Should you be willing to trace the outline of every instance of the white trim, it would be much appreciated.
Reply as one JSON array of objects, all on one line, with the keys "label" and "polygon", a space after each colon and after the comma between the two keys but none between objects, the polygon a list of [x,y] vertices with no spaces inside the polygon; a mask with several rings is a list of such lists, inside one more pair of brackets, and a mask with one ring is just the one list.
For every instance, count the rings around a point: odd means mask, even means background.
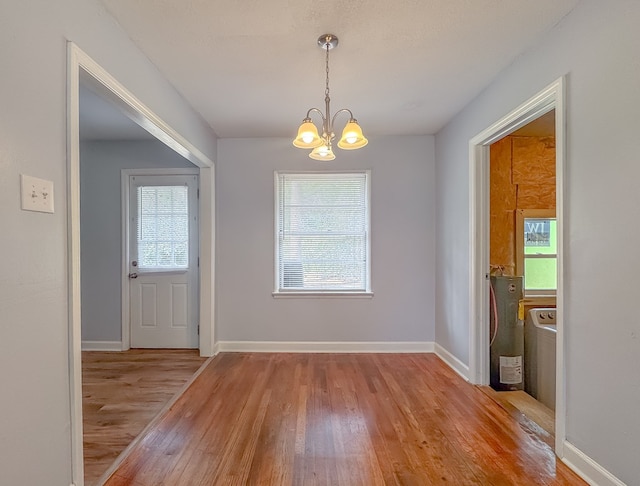
[{"label": "white trim", "polygon": [[441,359],[454,371],[466,381],[469,381],[469,367],[452,354],[438,343],[435,343],[435,354]]},{"label": "white trim", "polygon": [[560,458],[564,457],[564,447],[566,440],[566,388],[565,379],[566,375],[565,366],[565,314],[564,297],[565,293],[564,278],[565,267],[564,263],[568,250],[565,246],[565,231],[566,223],[564,207],[566,144],[566,85],[563,78],[559,78],[555,87],[555,98],[556,164],[556,206],[557,236],[557,268],[556,313],[557,325],[556,348],[556,403],[555,412],[556,416],[555,429],[555,452]]},{"label": "white trim", "polygon": [[307,341],[303,342],[285,341],[218,341],[218,348],[220,352],[271,352],[276,353],[280,352],[295,353],[434,353],[434,342],[313,342]]},{"label": "white trim", "polygon": [[157,139],[188,160],[198,167],[214,167],[214,162],[196,147],[166,123],[124,86],[77,46],[74,42],[69,42],[69,49],[74,52],[79,68],[78,74],[83,83],[98,92],[99,96],[115,104],[127,116]]},{"label": "white trim", "polygon": [[124,351],[130,349],[130,291],[127,273],[128,269],[129,253],[130,246],[128,242],[130,237],[129,230],[129,226],[127,222],[130,211],[129,198],[129,185],[128,176],[121,171],[121,251],[122,258],[121,261],[121,338]]},{"label": "white trim", "polygon": [[555,453],[562,458],[565,439],[566,401],[565,397],[564,340],[564,301],[563,297],[564,269],[564,210],[565,122],[565,80],[561,77],[469,141],[469,214],[470,254],[469,296],[470,304],[469,327],[469,380],[475,384],[489,384],[488,302],[489,244],[488,240],[489,180],[488,174],[489,148],[491,144],[555,108],[556,148],[556,204],[558,259],[557,326],[556,387],[556,432]]},{"label": "white trim", "polygon": [[600,465],[569,442],[565,441],[564,446],[565,455],[561,460],[566,464],[590,485],[599,486],[625,486],[625,483],[620,480]]},{"label": "white trim", "polygon": [[274,291],[271,295],[275,298],[303,298],[307,297],[316,299],[317,298],[370,298],[374,297],[374,292],[352,292],[344,291],[340,292],[336,291],[326,291],[328,292],[312,291],[307,292],[301,291]]},{"label": "white trim", "polygon": [[[122,237],[121,246],[121,254],[123,257],[121,263],[121,329],[122,349],[126,350],[130,349],[131,334],[130,319],[130,281],[128,277],[130,256],[130,230],[128,220],[130,213],[130,176],[170,176],[199,175],[200,170],[197,168],[148,168],[146,169],[121,169],[121,233]],[[199,299],[203,296],[199,295]],[[197,222],[200,223],[201,219]]]},{"label": "white trim", "polygon": [[68,241],[67,246],[69,274],[68,290],[69,336],[69,351],[70,405],[72,481],[78,486],[84,486],[82,411],[81,307],[80,266],[80,165],[79,142],[79,93],[80,81],[79,77],[82,52],[70,42],[68,46],[67,113],[67,155],[68,159],[67,182],[67,208]]},{"label": "white trim", "polygon": [[199,238],[200,258],[199,273],[200,277],[199,288],[199,318],[200,328],[199,343],[200,355],[204,357],[215,356],[215,241],[215,167],[201,167],[199,179],[200,194],[199,201]]},{"label": "white trim", "polygon": [[213,347],[213,356],[217,355],[220,351],[220,343],[218,342],[216,342]]},{"label": "white trim", "polygon": [[82,351],[99,351],[120,352],[125,350],[129,348],[124,348],[122,341],[82,341]]},{"label": "white trim", "polygon": [[213,300],[214,282],[214,225],[214,163],[202,152],[169,126],[75,44],[69,40],[67,47],[67,206],[68,304],[69,336],[70,422],[72,469],[72,480],[76,486],[84,486],[82,414],[81,297],[80,274],[80,205],[79,98],[80,79],[99,93],[103,97],[115,103],[129,117],[161,141],[201,169],[200,174],[206,174],[207,182],[201,185],[200,201],[201,207],[201,256],[200,275],[201,281],[200,352],[203,357],[213,355],[215,341]]}]

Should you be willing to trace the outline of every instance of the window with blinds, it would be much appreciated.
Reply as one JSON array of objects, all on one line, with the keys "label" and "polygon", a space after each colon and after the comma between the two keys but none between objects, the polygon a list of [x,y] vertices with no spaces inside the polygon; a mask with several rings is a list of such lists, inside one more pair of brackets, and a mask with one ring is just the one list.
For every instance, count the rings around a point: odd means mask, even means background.
[{"label": "window with blinds", "polygon": [[276,292],[369,292],[369,173],[365,171],[352,173],[276,173]]}]

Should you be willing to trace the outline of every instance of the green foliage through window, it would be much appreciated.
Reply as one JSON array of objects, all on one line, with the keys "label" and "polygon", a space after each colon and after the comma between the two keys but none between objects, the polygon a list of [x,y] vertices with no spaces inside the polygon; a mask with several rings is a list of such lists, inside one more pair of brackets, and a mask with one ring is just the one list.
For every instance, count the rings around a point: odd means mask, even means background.
[{"label": "green foliage through window", "polygon": [[524,218],[524,263],[525,291],[531,293],[538,291],[555,291],[557,287],[557,224],[555,219],[549,218]]}]

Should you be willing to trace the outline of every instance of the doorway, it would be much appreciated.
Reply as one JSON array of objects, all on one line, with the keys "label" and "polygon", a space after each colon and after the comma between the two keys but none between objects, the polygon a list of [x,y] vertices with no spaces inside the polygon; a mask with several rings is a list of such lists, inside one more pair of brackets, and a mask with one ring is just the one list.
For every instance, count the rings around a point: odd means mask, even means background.
[{"label": "doorway", "polygon": [[149,169],[149,171],[124,170],[122,174],[123,218],[123,286],[123,336],[129,331],[131,348],[198,348],[198,231],[199,221],[197,208],[198,178],[197,173],[187,173],[188,169],[171,174],[161,175],[159,170]]},{"label": "doorway", "polygon": [[551,110],[490,145],[489,178],[489,218],[490,320],[489,325],[490,389],[482,388],[506,409],[523,416],[522,422],[531,421],[530,428],[536,430],[541,438],[552,444],[555,433],[555,366],[557,269],[556,170],[555,110]]},{"label": "doorway", "polygon": [[80,190],[80,131],[79,112],[81,83],[89,87],[106,100],[116,105],[121,112],[159,140],[199,168],[200,184],[200,197],[198,205],[200,216],[199,238],[200,258],[198,294],[200,298],[199,313],[200,332],[197,346],[201,356],[212,356],[215,352],[213,310],[214,215],[213,190],[215,186],[213,161],[195,147],[164,122],[73,43],[68,42],[68,178],[67,195],[69,218],[68,230],[69,294],[69,350],[70,404],[72,459],[72,478],[75,485],[84,485],[83,457],[82,382],[81,283]]},{"label": "doorway", "polygon": [[490,148],[492,144],[548,113],[555,109],[555,123],[556,141],[555,162],[556,180],[555,189],[557,229],[557,260],[556,324],[557,328],[556,349],[556,386],[555,453],[562,458],[565,438],[565,427],[564,420],[565,400],[563,332],[563,199],[563,182],[565,126],[564,109],[564,79],[560,78],[540,92],[470,140],[470,310],[470,382],[480,385],[488,385],[490,381],[490,273],[490,183],[489,178]]}]

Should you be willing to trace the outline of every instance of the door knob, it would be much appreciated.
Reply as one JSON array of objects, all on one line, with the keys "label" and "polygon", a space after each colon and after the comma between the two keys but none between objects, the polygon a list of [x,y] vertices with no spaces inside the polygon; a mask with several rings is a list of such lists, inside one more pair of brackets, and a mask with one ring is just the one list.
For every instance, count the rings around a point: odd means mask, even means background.
[{"label": "door knob", "polygon": [[133,279],[138,278],[138,274],[136,273],[131,273],[127,276],[131,279]]}]

